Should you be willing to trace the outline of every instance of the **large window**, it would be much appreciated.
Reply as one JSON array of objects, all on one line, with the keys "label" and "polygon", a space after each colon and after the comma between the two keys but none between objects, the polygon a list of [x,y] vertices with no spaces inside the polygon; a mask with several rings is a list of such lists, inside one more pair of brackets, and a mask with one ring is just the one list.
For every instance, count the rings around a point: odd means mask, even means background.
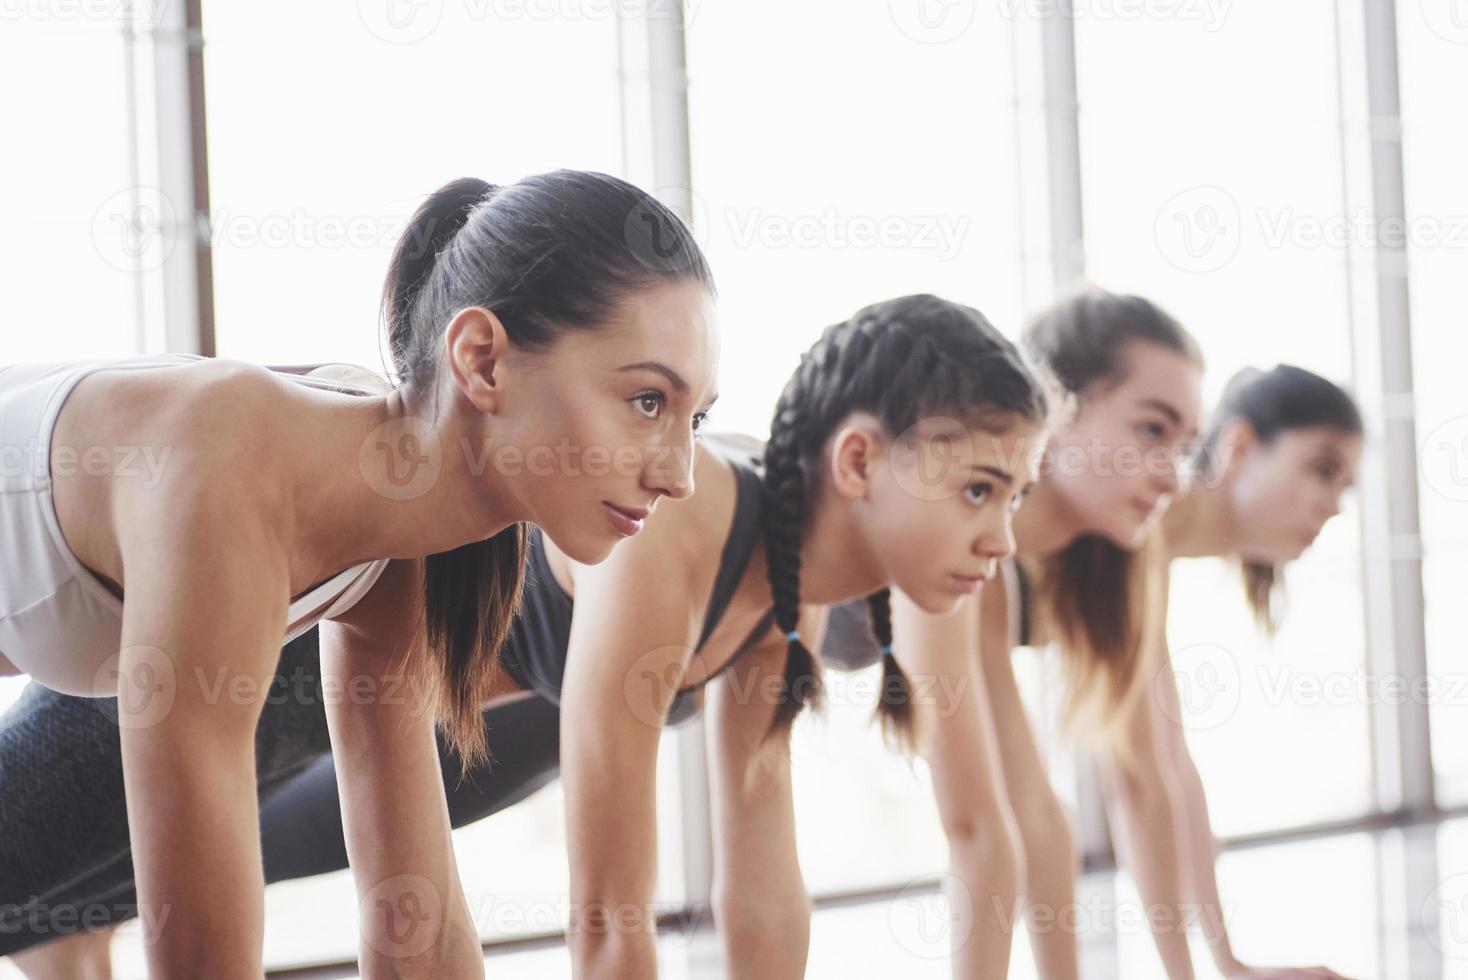
[{"label": "large window", "polygon": [[147,257],[148,240],[137,233],[137,209],[147,202],[135,202],[126,82],[130,69],[120,18],[59,15],[54,15],[6,23],[0,35],[0,85],[9,95],[0,106],[0,130],[7,146],[0,185],[0,268],[4,268],[4,326],[0,328],[0,363],[53,360],[79,356],[123,356],[140,352],[143,335],[137,312],[137,271]]},{"label": "large window", "polygon": [[[142,352],[149,336],[140,317],[140,292],[152,244],[136,211],[148,203],[135,197],[126,80],[131,70],[122,22],[117,13],[76,5],[67,16],[63,4],[47,15],[5,22],[0,33],[0,88],[13,95],[0,101],[0,131],[7,146],[0,183],[0,269],[4,269],[3,324],[0,328],[0,365],[65,359],[80,356],[125,356]],[[22,678],[0,678],[0,712],[10,705],[26,683]]]},{"label": "large window", "polygon": [[1468,273],[1468,187],[1461,178],[1468,169],[1468,134],[1460,107],[1441,95],[1468,87],[1468,22],[1452,3],[1424,3],[1399,5],[1403,114],[1402,132],[1407,202],[1412,219],[1408,228],[1417,437],[1421,475],[1419,502],[1423,535],[1423,566],[1429,670],[1437,684],[1430,705],[1433,756],[1437,775],[1439,802],[1447,806],[1468,803],[1468,683],[1464,641],[1456,616],[1464,581],[1468,581],[1468,402],[1462,398],[1461,368],[1468,360],[1463,283]]},{"label": "large window", "polygon": [[[1204,399],[1211,404],[1229,377],[1242,366],[1293,363],[1348,384],[1352,371],[1345,252],[1329,244],[1328,231],[1343,220],[1342,172],[1332,3],[1322,0],[1285,5],[1223,5],[1215,23],[1200,5],[1153,5],[1153,17],[1106,16],[1124,5],[1088,5],[1076,25],[1087,253],[1090,277],[1108,288],[1146,294],[1178,316],[1198,338],[1208,362]],[[1368,702],[1361,696],[1364,654],[1358,518],[1351,505],[1288,573],[1289,607],[1283,630],[1270,646],[1251,627],[1235,570],[1213,561],[1180,563],[1173,577],[1170,639],[1180,677],[1200,699],[1188,732],[1220,834],[1230,835],[1357,815],[1372,807]],[[1219,672],[1228,685],[1218,699],[1209,696],[1209,681]]]},{"label": "large window", "polygon": [[209,4],[205,10],[210,171],[219,355],[269,363],[345,361],[381,368],[377,303],[393,243],[422,197],[449,180],[469,175],[504,184],[537,170],[568,167],[619,173],[622,158],[614,4],[384,4],[308,5],[277,2],[251,5]]},{"label": "large window", "polygon": [[[715,426],[766,438],[774,401],[803,352],[829,326],[867,304],[911,292],[931,292],[979,307],[1003,332],[1016,333],[1024,307],[1010,25],[987,5],[937,27],[906,18],[903,4],[761,2],[692,4],[687,39],[695,214],[719,282],[723,381]],[[946,851],[925,775],[885,750],[871,719],[877,678],[835,675],[825,717],[807,717],[797,725],[794,759],[801,862],[812,891],[826,893],[909,880],[944,868]]]},{"label": "large window", "polygon": [[[875,300],[927,291],[976,306],[1010,337],[1050,294],[1049,208],[1066,206],[1047,179],[1046,123],[1064,126],[1061,92],[1045,93],[1040,21],[1051,2],[684,0],[693,222],[721,288],[722,394],[712,427],[763,438],[783,383],[822,330]],[[272,0],[204,9],[213,307],[218,355],[268,364],[344,361],[383,368],[377,304],[391,249],[416,204],[448,179],[472,174],[498,183],[557,166],[630,174],[646,160],[644,92],[637,51],[648,25],[626,15],[665,3],[529,2],[297,4]],[[1348,23],[1363,3],[1074,3],[1086,278],[1159,301],[1196,334],[1208,359],[1207,405],[1238,368],[1289,362],[1351,385],[1369,322],[1370,237],[1357,219],[1366,79]],[[187,244],[168,228],[187,206],[155,188],[156,125],[171,139],[180,120],[153,119],[155,45],[147,30],[164,0],[138,4],[30,3],[0,16],[1,125],[7,146],[0,178],[1,364],[165,350],[162,258]],[[1371,723],[1381,689],[1367,673],[1360,504],[1355,498],[1286,576],[1287,615],[1273,641],[1253,628],[1234,564],[1209,558],[1176,563],[1169,630],[1188,731],[1219,835],[1253,834],[1360,816],[1374,810]],[[1433,755],[1439,803],[1468,805],[1468,675],[1452,610],[1468,571],[1468,411],[1456,373],[1467,358],[1461,285],[1468,273],[1468,134],[1456,94],[1468,89],[1468,28],[1459,0],[1397,0],[1410,283]],[[819,896],[927,881],[947,863],[927,772],[887,751],[872,720],[876,671],[830,677],[827,711],[796,726],[794,772],[801,865]],[[565,922],[567,873],[561,790],[556,787],[454,836],[471,908],[486,940],[558,930]],[[351,959],[356,949],[354,887],[345,872],[268,890],[267,964]],[[1366,909],[1327,922],[1254,885],[1263,850],[1231,854],[1220,867],[1226,901],[1247,911],[1244,934],[1264,937],[1269,920],[1336,945],[1349,972],[1379,959]],[[684,869],[681,852],[707,834],[679,776],[695,739],[668,737],[659,761],[660,902],[698,901],[699,868]],[[1073,796],[1074,761],[1056,737],[1055,657],[1027,650],[1015,665],[1063,795]],[[1333,887],[1359,880],[1373,860],[1363,837],[1300,850],[1289,874]],[[1119,941],[1124,976],[1155,968],[1145,935]],[[835,963],[818,921],[812,971]],[[121,972],[141,970],[136,942],[119,944]],[[1381,459],[1380,419],[1369,419],[1368,462]],[[1452,869],[1461,834],[1443,841],[1443,868]],[[865,910],[874,928],[893,928],[889,909]],[[0,678],[0,711],[24,683]]]}]

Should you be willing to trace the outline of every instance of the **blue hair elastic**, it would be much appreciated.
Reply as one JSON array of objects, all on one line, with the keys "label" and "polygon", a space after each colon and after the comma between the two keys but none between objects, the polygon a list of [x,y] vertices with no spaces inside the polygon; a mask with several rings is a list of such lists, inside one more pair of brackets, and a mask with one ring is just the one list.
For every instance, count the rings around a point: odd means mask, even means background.
[{"label": "blue hair elastic", "polygon": [[787,641],[794,642],[799,640],[799,635],[798,630],[792,630],[786,633],[786,637]]},{"label": "blue hair elastic", "polygon": [[882,653],[885,655],[891,655],[893,652],[893,644],[888,643],[882,647]]}]

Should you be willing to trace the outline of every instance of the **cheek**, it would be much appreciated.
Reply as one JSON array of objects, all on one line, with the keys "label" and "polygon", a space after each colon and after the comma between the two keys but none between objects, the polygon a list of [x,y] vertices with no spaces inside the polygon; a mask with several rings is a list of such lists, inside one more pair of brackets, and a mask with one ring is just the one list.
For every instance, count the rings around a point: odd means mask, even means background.
[{"label": "cheek", "polygon": [[880,493],[874,494],[868,514],[870,540],[874,541],[884,565],[895,574],[921,566],[941,554],[943,549],[951,549],[957,537],[957,530],[951,515],[955,506],[953,499],[917,500],[895,484],[884,487]]},{"label": "cheek", "polygon": [[1301,491],[1298,483],[1271,472],[1244,471],[1236,480],[1233,499],[1236,518],[1243,527],[1266,537],[1276,529],[1290,525],[1300,510]]}]

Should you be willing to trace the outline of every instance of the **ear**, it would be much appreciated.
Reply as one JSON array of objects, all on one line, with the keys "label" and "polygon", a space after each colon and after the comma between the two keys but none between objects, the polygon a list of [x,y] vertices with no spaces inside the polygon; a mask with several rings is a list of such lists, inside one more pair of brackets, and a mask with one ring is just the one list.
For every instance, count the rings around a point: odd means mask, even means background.
[{"label": "ear", "polygon": [[859,414],[840,424],[828,444],[829,475],[832,486],[839,495],[848,499],[864,499],[868,497],[877,465],[885,452],[887,439],[881,425],[874,417]]},{"label": "ear", "polygon": [[1220,472],[1230,472],[1244,461],[1259,446],[1259,438],[1252,425],[1246,420],[1240,417],[1235,417],[1223,423],[1220,429],[1215,449],[1218,458],[1217,462],[1222,464]]},{"label": "ear", "polygon": [[494,412],[502,394],[503,372],[501,364],[509,348],[508,334],[499,318],[491,311],[482,307],[469,307],[458,312],[449,323],[445,333],[445,356],[448,370],[456,385],[477,409],[490,413]]}]

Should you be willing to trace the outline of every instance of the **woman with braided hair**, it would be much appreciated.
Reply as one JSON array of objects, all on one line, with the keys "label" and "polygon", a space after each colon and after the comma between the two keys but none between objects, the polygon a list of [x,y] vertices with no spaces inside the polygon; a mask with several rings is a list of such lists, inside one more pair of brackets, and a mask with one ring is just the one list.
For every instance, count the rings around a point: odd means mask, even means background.
[{"label": "woman with braided hair", "polygon": [[[372,392],[283,369],[180,356],[0,367],[0,673],[31,675],[30,693],[0,720],[0,953],[142,910],[157,929],[145,952],[153,977],[260,977],[263,923],[255,732],[283,643],[322,623],[320,666],[335,692],[321,718],[337,751],[348,847],[361,901],[368,911],[415,906],[426,913],[408,942],[390,916],[364,915],[359,948],[366,975],[483,976],[483,955],[459,884],[437,763],[436,722],[469,764],[486,755],[479,706],[499,688],[497,657],[521,590],[529,521],[588,568],[605,559],[661,498],[690,494],[692,445],[717,373],[711,273],[690,233],[673,213],[636,187],[602,174],[555,170],[501,188],[470,178],[441,187],[414,214],[392,256],[381,305],[398,384]],[[510,462],[561,444],[618,455],[619,472],[563,474]],[[111,713],[112,737],[92,744],[48,713],[62,696],[79,695],[83,720]],[[125,908],[88,876],[105,865],[132,875],[137,893]]]},{"label": "woman with braided hair", "polygon": [[[1178,479],[1195,439],[1201,358],[1194,342],[1178,323],[1146,300],[1088,290],[1039,317],[1024,339],[1036,358],[1077,401],[1074,417],[1053,433],[1040,481],[1015,526],[1017,556],[1000,564],[1004,574],[956,615],[935,618],[898,596],[898,646],[953,672],[976,663],[983,679],[980,715],[956,715],[936,726],[926,750],[942,812],[978,812],[994,807],[989,774],[970,771],[973,760],[994,745],[1000,758],[1002,809],[1012,814],[1024,904],[1032,910],[1031,947],[1043,978],[1077,977],[1077,931],[1056,927],[1075,906],[1075,859],[1068,819],[1048,777],[1016,684],[1010,654],[1015,647],[1055,643],[1070,676],[1070,722],[1094,736],[1122,859],[1131,868],[1146,909],[1170,909],[1170,917],[1151,918],[1154,940],[1170,980],[1194,977],[1185,923],[1196,918],[1219,971],[1226,977],[1271,980],[1338,977],[1329,969],[1259,968],[1240,963],[1229,942],[1214,872],[1215,848],[1201,782],[1186,748],[1166,648],[1167,570],[1174,557],[1220,556],[1240,562],[1249,605],[1260,624],[1271,629],[1276,618],[1271,598],[1281,567],[1298,557],[1335,513],[1361,453],[1361,417],[1347,392],[1299,367],[1242,372],[1229,384],[1192,468],[1199,477],[1188,486]],[[857,668],[876,660],[863,606],[847,605],[831,611],[823,659]]]},{"label": "woman with braided hair", "polygon": [[[1015,349],[975,310],[922,294],[875,304],[827,330],[804,356],[778,402],[768,443],[706,437],[695,466],[696,494],[661,513],[602,564],[584,565],[532,530],[526,591],[501,661],[520,696],[488,704],[483,733],[495,759],[459,779],[460,761],[446,745],[442,762],[451,820],[457,827],[510,804],[560,771],[565,782],[571,872],[569,945],[578,976],[642,978],[657,975],[653,899],[656,859],[655,763],[661,729],[707,707],[716,842],[714,908],[732,977],[803,976],[811,910],[796,857],[787,732],[801,708],[819,700],[820,676],[809,654],[819,646],[823,606],[865,596],[882,611],[892,585],[937,615],[972,593],[1011,549],[1011,514],[1032,479],[1043,429],[1046,399]],[[332,758],[321,756],[265,803],[261,821],[266,876],[274,881],[333,870],[345,863]],[[988,860],[984,839],[955,854],[955,868],[968,887],[1002,899],[1014,890],[1013,866]],[[1002,976],[1008,952],[1002,909],[985,902],[984,936],[961,951],[970,975]],[[898,650],[887,664],[889,677],[923,669]],[[286,650],[292,660],[310,662],[310,633]]]}]

